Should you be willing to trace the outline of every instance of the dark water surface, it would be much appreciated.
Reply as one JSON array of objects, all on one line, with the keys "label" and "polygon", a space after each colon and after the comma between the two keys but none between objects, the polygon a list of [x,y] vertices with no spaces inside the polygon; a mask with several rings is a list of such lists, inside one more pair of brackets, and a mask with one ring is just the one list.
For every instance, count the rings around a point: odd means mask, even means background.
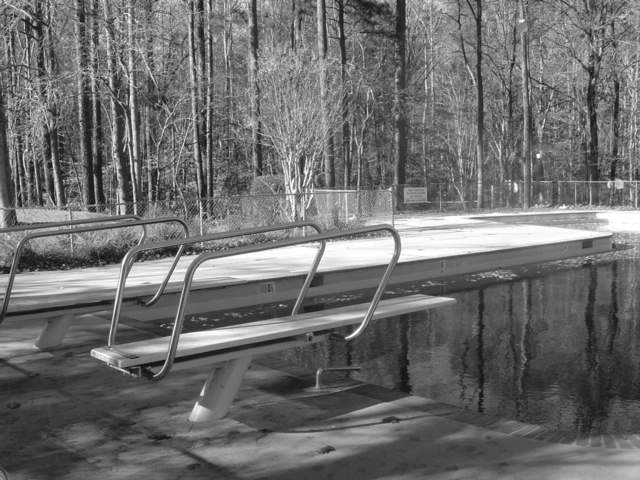
[{"label": "dark water surface", "polygon": [[[608,433],[640,433],[640,301],[638,289],[640,234],[620,233],[615,238],[618,249],[611,253],[509,270],[489,272],[443,282],[426,282],[400,286],[390,290],[391,295],[412,293],[445,294],[458,299],[456,306],[374,322],[360,338],[349,344],[340,341],[282,353],[287,360],[311,368],[330,366],[359,365],[363,369],[353,375],[357,379],[425,397],[474,411],[541,425],[549,429],[587,434]],[[347,294],[327,300],[330,304],[366,300],[368,296]],[[288,305],[268,307],[286,313]],[[209,317],[208,321],[218,324],[225,319]],[[234,316],[245,317],[244,313],[235,311]]]}]

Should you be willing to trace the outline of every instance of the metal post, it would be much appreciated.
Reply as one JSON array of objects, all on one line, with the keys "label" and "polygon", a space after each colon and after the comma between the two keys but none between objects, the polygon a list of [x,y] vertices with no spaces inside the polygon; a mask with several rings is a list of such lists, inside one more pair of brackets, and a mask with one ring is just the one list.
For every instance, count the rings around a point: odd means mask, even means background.
[{"label": "metal post", "polygon": [[[74,255],[74,239],[73,234],[70,234],[70,253],[73,258]],[[72,205],[68,205],[69,222],[73,220],[73,216],[71,206]]]}]

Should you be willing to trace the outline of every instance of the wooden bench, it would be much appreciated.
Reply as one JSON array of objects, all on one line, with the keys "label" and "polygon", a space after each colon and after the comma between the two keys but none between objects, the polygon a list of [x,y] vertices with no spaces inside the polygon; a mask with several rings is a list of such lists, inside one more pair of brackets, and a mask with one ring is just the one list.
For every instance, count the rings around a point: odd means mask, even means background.
[{"label": "wooden bench", "polygon": [[[239,388],[244,374],[255,355],[267,353],[326,340],[330,332],[338,328],[360,324],[371,305],[367,303],[340,307],[325,310],[257,321],[180,335],[175,357],[174,367],[184,366],[207,365],[213,368],[205,383],[190,416],[190,421],[195,422],[222,418],[227,412]],[[166,360],[170,337],[161,337],[109,347],[94,348],[91,352],[91,356],[117,369],[136,376],[143,376],[148,369],[157,368]],[[455,299],[422,295],[411,295],[384,300],[378,303],[372,318],[374,320],[455,304]]]}]

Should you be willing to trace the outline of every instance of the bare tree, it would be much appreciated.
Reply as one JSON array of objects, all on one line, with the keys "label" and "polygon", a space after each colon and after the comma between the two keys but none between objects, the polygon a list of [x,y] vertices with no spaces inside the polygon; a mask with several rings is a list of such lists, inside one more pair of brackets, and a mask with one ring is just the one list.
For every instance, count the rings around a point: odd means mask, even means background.
[{"label": "bare tree", "polygon": [[99,0],[92,0],[91,7],[91,18],[90,22],[91,34],[91,41],[89,45],[90,51],[91,74],[90,85],[91,90],[92,136],[92,148],[95,201],[99,209],[103,208],[106,202],[103,177],[103,141],[102,118],[102,110],[101,97],[99,87],[99,55],[98,51],[99,45]]},{"label": "bare tree", "polygon": [[118,74],[115,44],[115,19],[111,12],[110,0],[102,0],[106,31],[105,40],[107,63],[107,69],[109,93],[109,99],[111,122],[111,153],[116,172],[118,198],[118,202],[125,205],[119,209],[122,213],[132,213],[132,199],[129,166],[128,160],[124,150],[124,127],[125,111],[119,97],[121,82]]},{"label": "bare tree", "polygon": [[7,122],[5,114],[5,107],[3,85],[0,78],[0,227],[6,228],[15,225],[17,221],[14,202],[13,186],[11,178],[11,173],[9,153],[7,137]]},{"label": "bare tree", "polygon": [[531,184],[532,155],[531,150],[531,109],[529,85],[529,54],[528,31],[528,0],[520,0],[519,5],[520,38],[522,51],[521,58],[522,90],[523,122],[522,156],[523,182],[523,208],[529,208],[530,204],[531,194],[530,190]]},{"label": "bare tree", "polygon": [[84,206],[90,210],[95,210],[95,200],[91,136],[91,120],[89,72],[89,57],[87,48],[86,21],[84,0],[76,0],[76,54],[78,70],[77,83],[78,119],[80,142],[80,156],[83,169],[83,182],[82,189]]},{"label": "bare tree", "polygon": [[[318,55],[321,66],[320,77],[320,100],[323,107],[323,111],[330,107],[327,104],[327,75],[326,68],[328,44],[327,31],[327,23],[326,4],[325,0],[316,0],[317,24],[317,35]],[[332,134],[327,137],[327,141],[323,153],[324,175],[324,184],[329,188],[335,187],[335,167],[333,151],[333,136]],[[323,114],[323,119],[328,115]],[[327,121],[323,120],[324,124]]]},{"label": "bare tree", "polygon": [[406,182],[406,170],[407,142],[408,132],[406,116],[406,57],[406,0],[396,0],[395,33],[395,44],[394,56],[395,68],[394,101],[393,109],[395,130],[394,170],[393,183],[397,196],[397,206],[403,202],[403,193],[401,189]]},{"label": "bare tree", "polygon": [[258,78],[258,54],[259,44],[258,29],[257,0],[248,0],[247,12],[248,24],[248,61],[250,108],[249,119],[251,131],[251,150],[253,175],[256,176],[262,175],[262,167],[261,124],[260,101],[260,90]]},{"label": "bare tree", "polygon": [[322,65],[312,61],[311,55],[296,54],[279,55],[263,65],[260,71],[260,82],[263,104],[263,136],[276,154],[283,175],[285,191],[288,195],[292,221],[304,219],[306,210],[312,198],[311,194],[315,177],[319,174],[323,152],[328,137],[339,116],[340,101],[336,96],[340,90],[336,83],[329,84],[327,103],[331,108],[325,109],[316,100],[320,91]]},{"label": "bare tree", "polygon": [[199,110],[199,97],[195,35],[196,21],[195,0],[190,0],[189,5],[188,37],[189,43],[188,48],[191,109],[191,113],[192,147],[194,163],[196,171],[196,177],[198,198],[201,199],[204,194],[205,185],[200,138],[201,138],[201,128]]},{"label": "bare tree", "polygon": [[131,170],[131,178],[134,207],[134,212],[139,213],[138,209],[141,207],[141,186],[142,178],[140,154],[140,142],[139,138],[140,132],[139,124],[138,89],[136,66],[136,41],[135,28],[136,22],[135,15],[134,0],[128,0],[127,5],[126,19],[127,27],[127,65],[128,85],[129,103],[128,122],[129,140],[128,144],[129,154],[129,159]]}]

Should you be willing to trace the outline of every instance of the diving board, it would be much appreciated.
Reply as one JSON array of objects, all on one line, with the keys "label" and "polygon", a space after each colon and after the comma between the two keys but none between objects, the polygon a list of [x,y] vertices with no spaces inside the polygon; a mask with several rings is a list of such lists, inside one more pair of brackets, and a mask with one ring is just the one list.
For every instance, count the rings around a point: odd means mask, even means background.
[{"label": "diving board", "polygon": [[[327,331],[360,323],[369,306],[368,302],[359,304],[335,308],[325,311],[319,311],[252,322],[217,328],[205,331],[187,333],[181,334],[175,361],[203,354],[210,354],[234,348],[245,348],[262,342],[279,341],[287,338]],[[113,366],[124,369],[154,365],[164,360],[171,337],[160,337],[147,340],[118,345],[117,347],[106,347],[96,348],[91,351],[91,356]],[[374,313],[372,320],[396,316],[453,304],[455,300],[445,297],[437,297],[417,294],[380,301]]]},{"label": "diving board", "polygon": [[[116,344],[116,338],[122,303],[122,290],[126,281],[125,261],[116,297],[107,346],[91,350],[91,356],[124,373],[157,381],[163,379],[176,364],[204,364],[212,368],[190,417],[193,422],[218,419],[226,415],[241,384],[243,375],[249,367],[253,356],[326,340],[331,333],[338,334],[339,328],[356,325],[351,332],[343,336],[345,341],[353,340],[362,334],[372,320],[453,304],[453,299],[420,295],[406,296],[382,301],[381,299],[401,252],[401,242],[397,231],[391,225],[375,225],[347,231],[322,233],[302,238],[294,238],[266,244],[246,246],[219,252],[206,252],[199,255],[192,261],[186,271],[170,337],[156,338],[125,344]],[[196,271],[205,263],[228,257],[245,257],[253,253],[268,250],[281,250],[292,246],[314,244],[318,246],[315,257],[311,263],[290,315],[197,332],[183,334],[182,329]],[[327,241],[342,237],[378,235],[388,233],[393,241],[393,251],[370,302],[356,305],[339,307],[312,313],[299,313],[324,254]]]},{"label": "diving board", "polygon": [[[255,355],[277,351],[326,340],[331,332],[339,328],[359,324],[366,315],[370,306],[368,302],[360,304],[339,307],[326,310],[268,319],[180,335],[175,357],[175,364],[198,365],[205,364],[214,369],[208,377],[190,416],[192,422],[220,419],[226,414],[240,386],[244,374]],[[91,356],[117,369],[136,376],[144,375],[145,370],[157,367],[165,361],[172,337],[160,337],[108,347],[95,348],[91,352]],[[377,320],[451,305],[455,303],[455,299],[417,294],[382,300],[377,305],[371,320]]]}]

